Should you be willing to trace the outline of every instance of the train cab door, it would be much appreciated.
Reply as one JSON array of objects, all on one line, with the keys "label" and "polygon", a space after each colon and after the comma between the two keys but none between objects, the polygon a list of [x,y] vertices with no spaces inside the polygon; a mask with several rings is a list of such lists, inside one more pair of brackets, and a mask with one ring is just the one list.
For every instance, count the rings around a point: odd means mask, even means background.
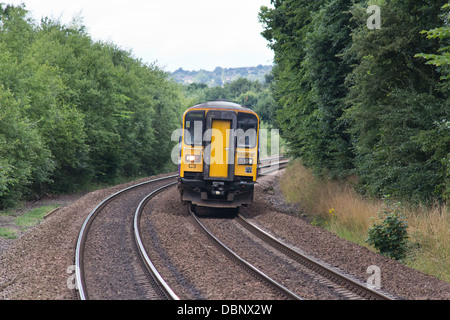
[{"label": "train cab door", "polygon": [[211,152],[210,173],[210,177],[219,178],[228,178],[228,161],[230,149],[231,120],[213,119],[212,122]]},{"label": "train cab door", "polygon": [[207,146],[205,150],[205,164],[204,177],[206,180],[231,181],[234,179],[234,158],[235,150],[234,133],[236,129],[237,121],[236,113],[228,111],[221,111],[213,110],[208,112],[206,119],[206,124],[207,134],[205,138],[207,142]]}]

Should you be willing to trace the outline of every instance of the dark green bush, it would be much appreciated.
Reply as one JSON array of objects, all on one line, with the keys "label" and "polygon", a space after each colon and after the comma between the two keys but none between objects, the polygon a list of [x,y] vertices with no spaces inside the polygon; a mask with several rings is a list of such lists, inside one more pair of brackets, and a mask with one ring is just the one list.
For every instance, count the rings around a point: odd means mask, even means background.
[{"label": "dark green bush", "polygon": [[378,213],[379,221],[374,222],[368,231],[368,237],[367,242],[375,247],[382,254],[393,259],[399,260],[405,257],[407,246],[408,235],[407,230],[408,226],[404,216],[401,213],[399,207],[401,203],[393,203],[389,197],[386,197],[384,206],[382,211]]}]

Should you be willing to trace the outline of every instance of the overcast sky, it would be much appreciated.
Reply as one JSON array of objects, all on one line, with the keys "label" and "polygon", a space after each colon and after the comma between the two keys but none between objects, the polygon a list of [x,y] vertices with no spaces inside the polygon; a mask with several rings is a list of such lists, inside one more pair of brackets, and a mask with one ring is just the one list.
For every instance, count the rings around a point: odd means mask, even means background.
[{"label": "overcast sky", "polygon": [[149,63],[156,62],[158,66],[167,71],[173,71],[181,67],[186,70],[212,70],[218,66],[225,68],[264,65],[271,65],[273,61],[273,53],[267,46],[268,42],[260,35],[263,29],[257,18],[261,6],[271,6],[270,0],[121,0],[0,0],[0,2],[15,4],[25,3],[27,9],[37,21],[46,16],[60,19],[64,24],[69,24],[73,17],[81,16],[88,31],[94,40],[109,41],[127,50],[131,50],[135,57]]}]

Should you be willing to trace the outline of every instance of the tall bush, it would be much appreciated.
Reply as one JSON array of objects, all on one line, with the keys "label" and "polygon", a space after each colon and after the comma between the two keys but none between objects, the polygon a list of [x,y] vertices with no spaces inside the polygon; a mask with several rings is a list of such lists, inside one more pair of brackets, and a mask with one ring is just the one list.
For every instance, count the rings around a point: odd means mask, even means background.
[{"label": "tall bush", "polygon": [[382,211],[378,213],[378,221],[374,221],[371,227],[369,228],[367,242],[375,247],[382,254],[397,260],[404,258],[407,250],[407,243],[408,235],[407,231],[408,225],[405,218],[401,213],[399,209],[400,203],[396,203],[387,197]]}]

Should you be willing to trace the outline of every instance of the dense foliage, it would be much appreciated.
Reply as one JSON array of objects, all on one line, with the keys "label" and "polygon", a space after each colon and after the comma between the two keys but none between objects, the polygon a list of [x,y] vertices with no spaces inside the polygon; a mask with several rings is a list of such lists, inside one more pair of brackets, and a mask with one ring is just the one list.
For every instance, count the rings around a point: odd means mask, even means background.
[{"label": "dense foliage", "polygon": [[[423,201],[435,198],[448,199],[450,195],[450,107],[448,77],[449,46],[448,19],[444,5],[448,0],[381,0],[377,1],[333,0],[310,1],[300,0],[273,0],[274,9],[261,7],[260,19],[265,28],[263,35],[275,53],[274,79],[272,89],[276,104],[277,121],[293,155],[318,173],[340,178],[356,173],[360,179],[361,189],[373,195],[390,194],[394,196]],[[381,29],[369,29],[366,23],[371,14],[366,12],[369,5],[378,5],[381,10]]]},{"label": "dense foliage", "polygon": [[170,165],[170,152],[172,148],[171,133],[178,125],[181,112],[179,87],[168,79],[168,75],[153,65],[146,64],[134,58],[131,53],[123,50],[112,44],[93,41],[81,23],[74,21],[71,26],[66,26],[57,21],[44,19],[39,23],[29,20],[25,7],[0,4],[0,207],[7,207],[24,196],[39,196],[48,192],[66,192],[78,189],[94,182],[113,182],[120,178],[159,173]]}]

